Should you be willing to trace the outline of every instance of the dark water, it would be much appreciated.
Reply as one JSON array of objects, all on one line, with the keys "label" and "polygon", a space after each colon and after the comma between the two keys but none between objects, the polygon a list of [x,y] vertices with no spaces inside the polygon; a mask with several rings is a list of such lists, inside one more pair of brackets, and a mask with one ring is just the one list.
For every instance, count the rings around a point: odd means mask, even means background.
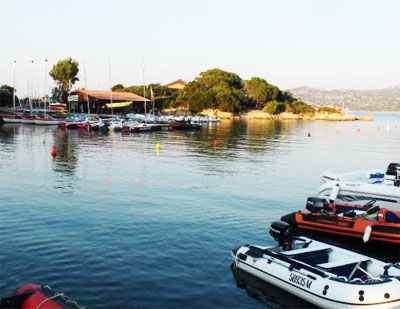
[{"label": "dark water", "polygon": [[[244,308],[298,306],[298,299],[291,299],[284,305],[273,294],[257,299],[236,286],[230,267],[230,248],[244,243],[273,244],[268,232],[270,223],[285,214],[304,207],[306,198],[317,191],[321,173],[326,169],[341,172],[371,168],[386,168],[387,163],[400,160],[400,114],[374,114],[375,122],[224,121],[219,125],[212,125],[195,132],[161,132],[125,135],[118,133],[103,134],[83,131],[63,131],[53,127],[3,124],[0,130],[0,298],[12,294],[17,287],[31,282],[49,285],[89,308]],[[53,145],[58,150],[55,160],[50,155]],[[156,151],[156,142],[161,143],[161,151]],[[219,145],[213,147],[216,138]]]}]

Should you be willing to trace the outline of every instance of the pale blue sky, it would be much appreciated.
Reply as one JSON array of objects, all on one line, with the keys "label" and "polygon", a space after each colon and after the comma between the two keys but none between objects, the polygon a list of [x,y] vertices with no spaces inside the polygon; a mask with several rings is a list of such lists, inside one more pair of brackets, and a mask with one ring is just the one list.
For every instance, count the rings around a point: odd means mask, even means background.
[{"label": "pale blue sky", "polygon": [[400,84],[400,0],[203,0],[199,1],[183,0],[115,0],[111,1],[99,0],[14,0],[2,2],[0,24],[2,35],[0,66],[0,84],[13,85],[13,61],[17,60],[15,72],[17,95],[43,95],[45,86],[49,90],[55,85],[49,76],[46,81],[44,73],[60,60],[71,57],[80,63],[79,82],[75,85],[92,89],[109,89],[110,85],[120,83],[126,86],[143,84],[142,57],[145,64],[145,82],[166,84],[180,78],[186,81],[191,81],[208,69],[216,68],[235,73],[243,79],[259,76],[283,90],[303,86],[320,87],[326,89],[380,89]]}]

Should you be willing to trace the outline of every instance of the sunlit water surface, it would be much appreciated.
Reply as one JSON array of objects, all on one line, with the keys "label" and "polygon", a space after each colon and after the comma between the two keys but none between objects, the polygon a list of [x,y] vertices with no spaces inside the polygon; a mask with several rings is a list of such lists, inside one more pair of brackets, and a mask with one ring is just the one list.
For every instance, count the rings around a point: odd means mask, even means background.
[{"label": "sunlit water surface", "polygon": [[[286,306],[275,297],[257,300],[236,287],[230,268],[230,248],[245,243],[274,244],[268,233],[270,223],[285,214],[303,208],[307,197],[316,193],[323,170],[342,172],[372,168],[385,169],[389,162],[400,162],[400,114],[374,113],[374,122],[276,121],[223,121],[218,125],[205,126],[201,131],[185,132],[174,131],[124,135],[117,133],[104,134],[82,131],[64,131],[54,127],[3,124],[0,131],[0,298],[12,294],[17,287],[31,282],[49,285],[89,308],[143,308],[148,307],[189,308],[255,308]],[[288,298],[286,305],[299,305],[298,300]],[[51,155],[53,145],[58,152],[54,160]],[[162,146],[156,152],[156,142]]]}]

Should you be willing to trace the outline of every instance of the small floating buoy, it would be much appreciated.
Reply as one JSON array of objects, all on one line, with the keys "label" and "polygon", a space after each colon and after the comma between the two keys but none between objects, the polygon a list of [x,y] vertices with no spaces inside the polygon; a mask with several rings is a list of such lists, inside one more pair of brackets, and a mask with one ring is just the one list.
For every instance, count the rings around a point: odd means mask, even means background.
[{"label": "small floating buoy", "polygon": [[359,127],[358,126],[357,132],[360,132],[361,131]]},{"label": "small floating buoy", "polygon": [[382,130],[381,126],[378,126],[378,131],[381,131]]},{"label": "small floating buoy", "polygon": [[159,151],[161,148],[160,142],[157,142],[156,146],[156,150]]},{"label": "small floating buoy", "polygon": [[309,131],[308,133],[308,137],[311,137],[311,133]]},{"label": "small floating buoy", "polygon": [[339,130],[337,128],[336,133],[337,134],[339,134]]},{"label": "small floating buoy", "polygon": [[281,140],[285,140],[285,135],[282,135]]},{"label": "small floating buoy", "polygon": [[218,143],[217,139],[214,139],[213,143],[213,147],[217,147]]},{"label": "small floating buoy", "polygon": [[45,140],[43,140],[43,144],[45,144]]},{"label": "small floating buoy", "polygon": [[52,157],[55,158],[57,154],[56,148],[57,147],[53,146],[51,152]]}]

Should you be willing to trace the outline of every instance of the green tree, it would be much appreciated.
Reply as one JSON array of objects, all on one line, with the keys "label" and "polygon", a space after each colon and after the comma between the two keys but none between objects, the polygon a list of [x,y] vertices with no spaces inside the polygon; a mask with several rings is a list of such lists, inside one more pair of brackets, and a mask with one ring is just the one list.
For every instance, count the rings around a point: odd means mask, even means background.
[{"label": "green tree", "polygon": [[290,92],[284,91],[282,92],[280,91],[277,98],[277,101],[282,102],[286,102],[291,103],[295,101],[296,101],[296,97],[295,99]]},{"label": "green tree", "polygon": [[271,114],[277,115],[282,113],[287,110],[286,109],[290,107],[287,103],[280,102],[276,101],[269,101],[263,109],[264,112]]},{"label": "green tree", "polygon": [[125,87],[121,84],[117,84],[115,85],[111,88],[113,92],[114,91],[123,90],[124,88]]},{"label": "green tree", "polygon": [[248,100],[243,89],[242,80],[238,75],[218,69],[213,69],[200,73],[200,76],[186,86],[186,99],[191,111],[201,111],[202,109],[213,108],[217,108],[222,111],[235,112],[239,111],[248,105]]},{"label": "green tree", "polygon": [[312,113],[315,111],[313,107],[307,104],[306,104],[300,100],[297,100],[293,102],[291,106],[292,106],[292,111],[295,113],[301,114]]},{"label": "green tree", "polygon": [[196,78],[196,81],[203,86],[207,88],[211,88],[219,86],[220,87],[227,87],[233,89],[242,89],[242,82],[241,78],[237,75],[233,73],[224,71],[219,69],[211,69],[204,72],[200,73],[200,76]]},{"label": "green tree", "polygon": [[68,93],[72,85],[77,81],[79,81],[77,75],[79,71],[79,63],[71,58],[67,59],[61,60],[56,64],[53,67],[49,74],[53,79],[56,83],[57,87],[53,89],[53,96],[58,98],[65,103],[67,100]]},{"label": "green tree", "polygon": [[198,112],[202,111],[203,109],[214,108],[215,106],[215,101],[214,94],[211,88],[202,85],[196,81],[192,81],[187,84],[185,93],[181,100],[185,100],[189,104],[189,108],[191,111]]},{"label": "green tree", "polygon": [[[13,105],[13,98],[14,88],[10,86],[6,85],[2,85],[1,87],[0,85],[0,107],[12,107]],[[16,104],[18,103],[18,99],[16,96],[15,99]]]},{"label": "green tree", "polygon": [[266,80],[256,77],[251,78],[253,79],[244,82],[244,88],[246,92],[255,102],[255,108],[258,109],[263,108],[267,102],[277,100],[278,96],[280,92],[279,88],[275,86],[270,84]]}]

